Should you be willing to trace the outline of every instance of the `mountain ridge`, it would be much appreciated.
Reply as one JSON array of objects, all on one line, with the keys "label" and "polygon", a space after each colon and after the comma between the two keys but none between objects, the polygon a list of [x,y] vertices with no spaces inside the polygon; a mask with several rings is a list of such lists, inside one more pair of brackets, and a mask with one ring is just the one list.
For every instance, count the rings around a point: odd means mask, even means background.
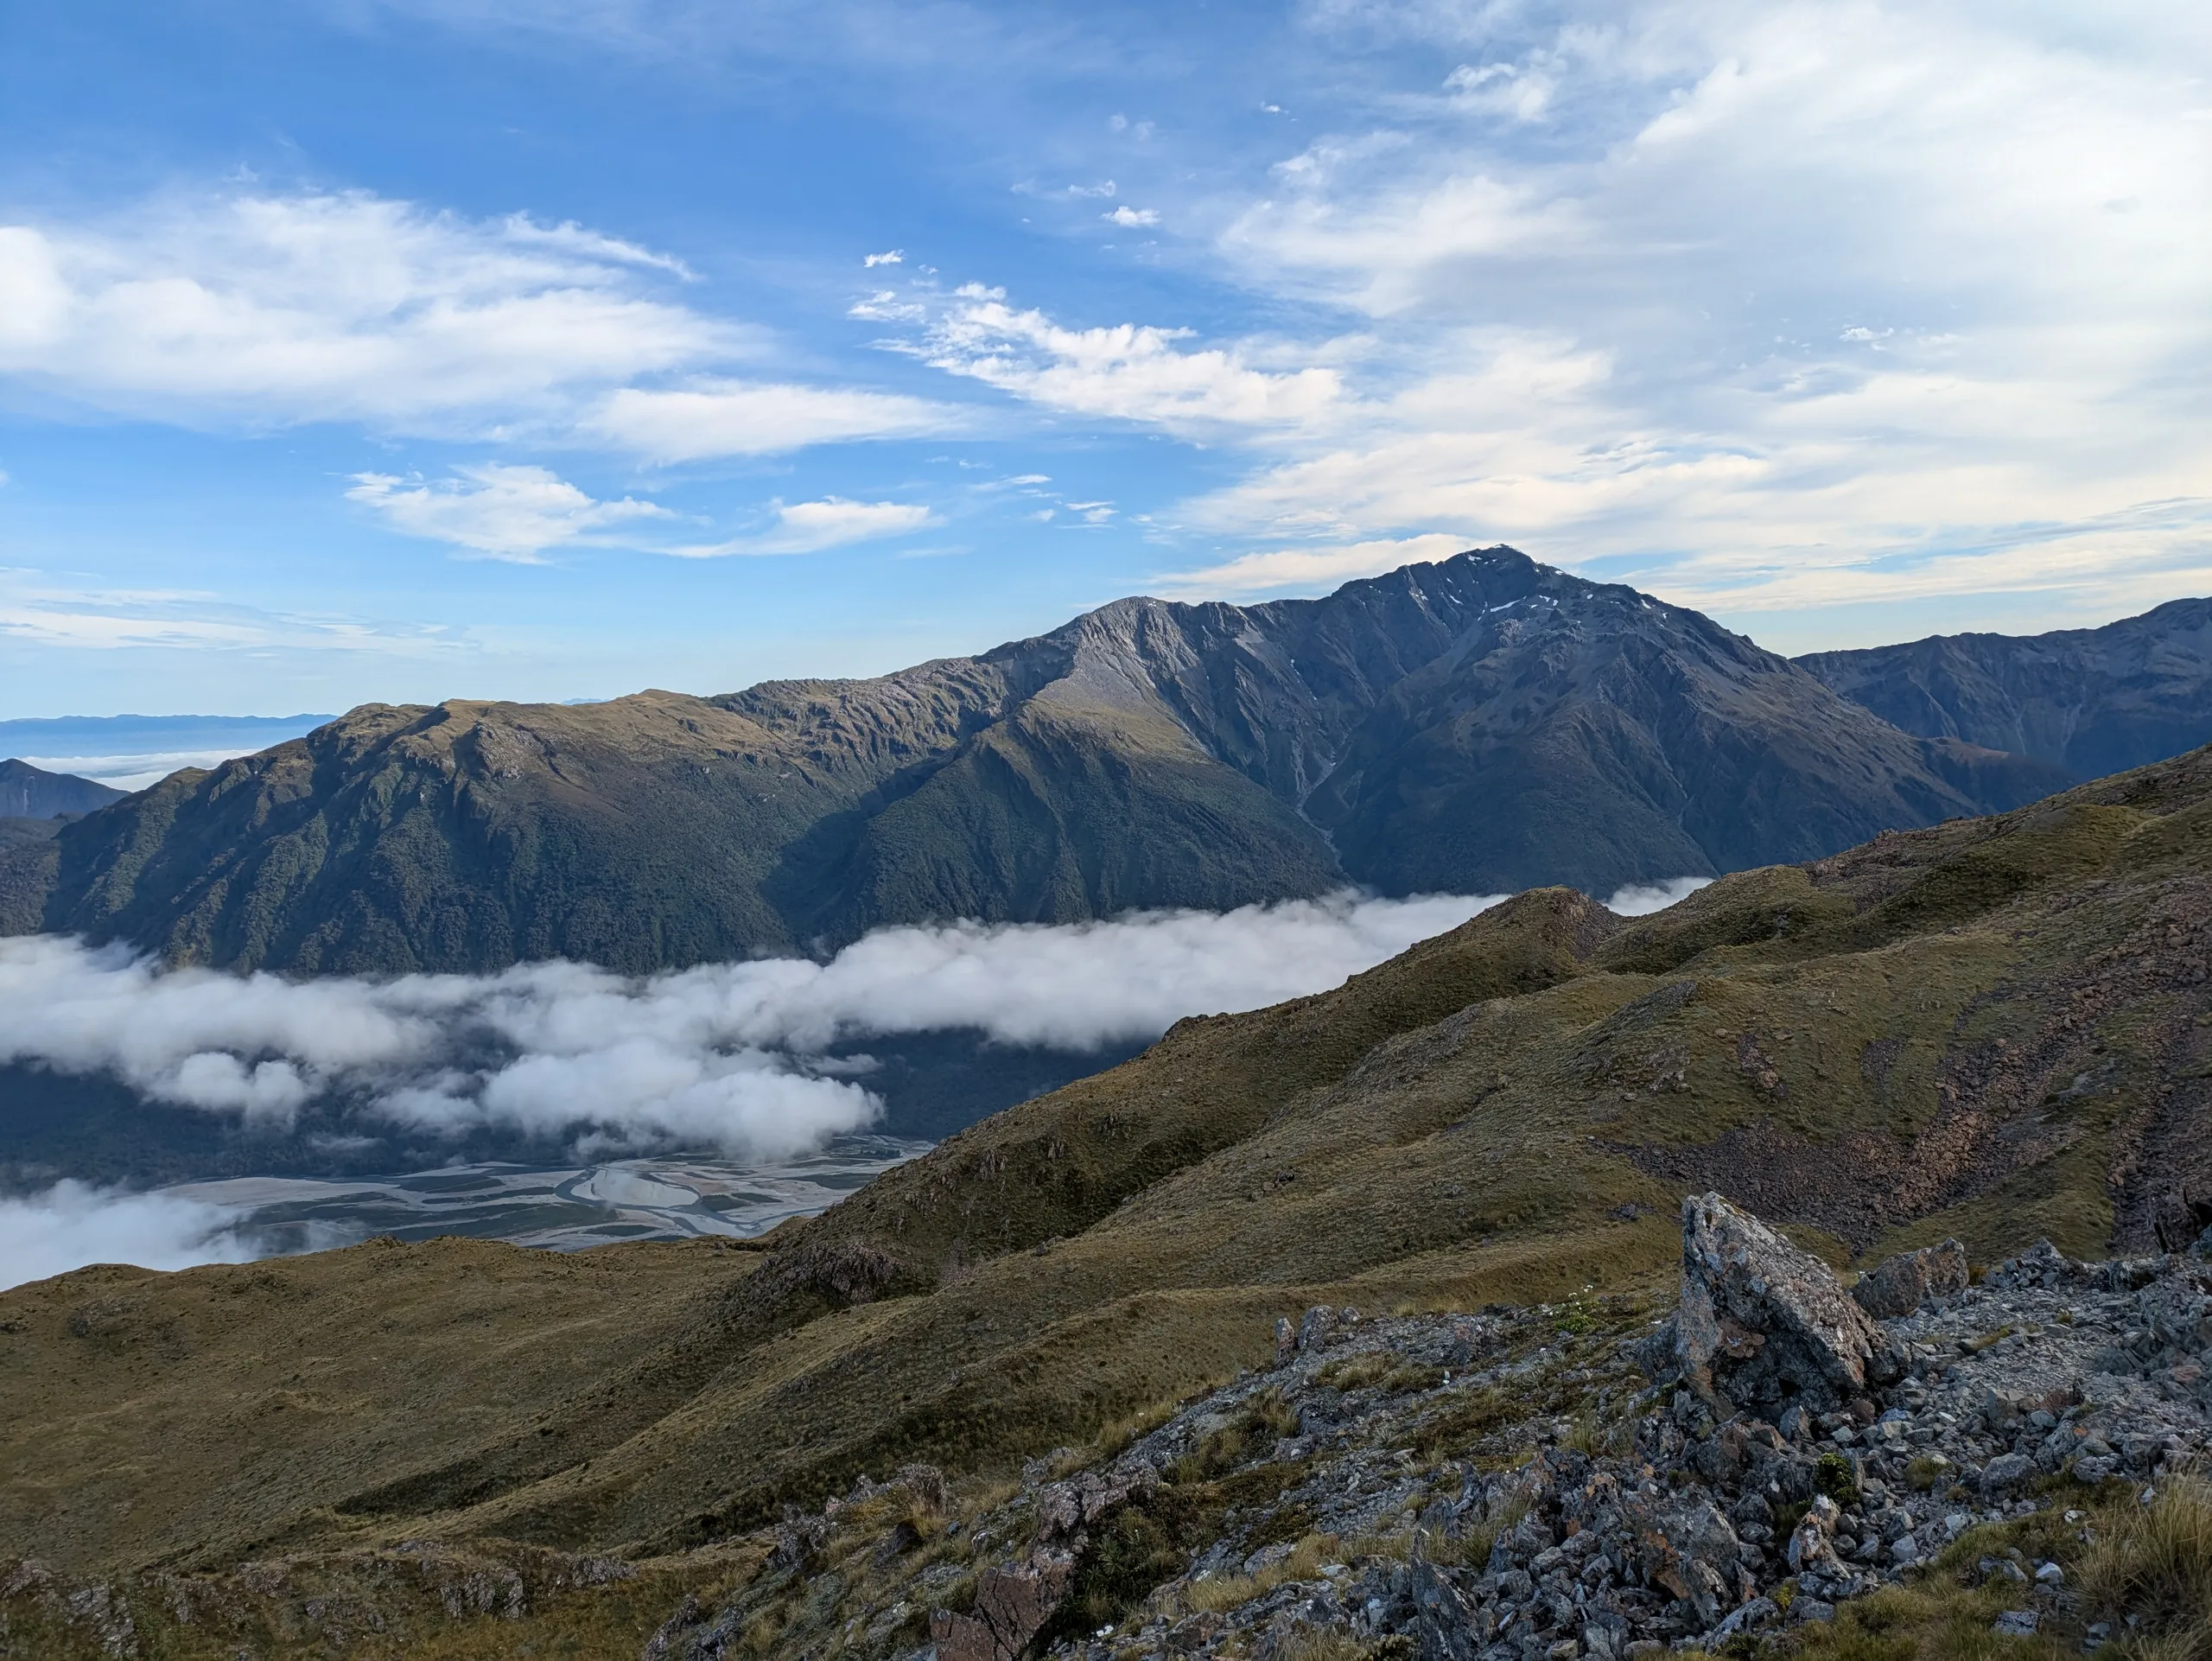
[{"label": "mountain ridge", "polygon": [[705,699],[654,690],[595,705],[365,705],[305,736],[207,773],[182,772],[37,846],[0,854],[0,928],[122,939],[176,960],[307,973],[493,970],[529,958],[578,957],[634,972],[767,951],[824,950],[883,925],[953,919],[1063,923],[1159,906],[1223,909],[1361,884],[1384,892],[1502,892],[1560,881],[1590,891],[1823,855],[1883,830],[2013,807],[2069,781],[2047,763],[1900,730],[1798,666],[1700,615],[1618,585],[1587,582],[1501,546],[1346,584],[1330,596],[1243,607],[1128,598],[1032,639],[861,681],[778,681]]},{"label": "mountain ridge", "polygon": [[1811,654],[1795,660],[1843,695],[1916,736],[1954,739],[2035,757],[2085,780],[2142,766],[2212,741],[2212,600],[2185,597],[2099,627],[2055,631],[2024,637],[1985,633],[1940,635],[1896,646]]}]

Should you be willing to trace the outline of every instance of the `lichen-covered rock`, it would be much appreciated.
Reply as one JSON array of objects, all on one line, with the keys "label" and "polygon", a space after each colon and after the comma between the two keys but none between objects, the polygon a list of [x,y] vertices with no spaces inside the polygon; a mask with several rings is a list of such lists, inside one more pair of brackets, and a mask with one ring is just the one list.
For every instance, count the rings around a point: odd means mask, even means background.
[{"label": "lichen-covered rock", "polygon": [[1039,1550],[1021,1564],[985,1569],[980,1575],[972,1613],[934,1613],[931,1619],[931,1634],[939,1661],[1020,1661],[1065,1598],[1072,1575],[1075,1561],[1066,1554]]},{"label": "lichen-covered rock", "polygon": [[1967,1289],[1968,1265],[1965,1248],[1957,1239],[1946,1239],[1939,1244],[1891,1257],[1859,1279],[1852,1289],[1853,1298],[1867,1314],[1878,1319],[1893,1319],[1913,1314],[1930,1297],[1955,1295]]},{"label": "lichen-covered rock", "polygon": [[1886,1335],[1846,1292],[1827,1266],[1713,1193],[1684,1200],[1683,1287],[1675,1329],[1675,1358],[1685,1378],[1700,1395],[1774,1410],[1795,1402],[1824,1411],[1865,1396],[1869,1385],[1894,1380],[1901,1366]]}]

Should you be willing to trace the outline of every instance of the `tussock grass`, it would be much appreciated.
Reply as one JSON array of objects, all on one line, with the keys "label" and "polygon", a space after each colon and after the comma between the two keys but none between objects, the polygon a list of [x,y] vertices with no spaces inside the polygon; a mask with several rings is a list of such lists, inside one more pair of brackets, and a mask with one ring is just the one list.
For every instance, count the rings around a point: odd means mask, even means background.
[{"label": "tussock grass", "polygon": [[2212,1484],[2195,1473],[2170,1481],[2149,1505],[2123,1508],[2086,1555],[2079,1569],[2083,1592],[2108,1619],[2138,1623],[2118,1639],[2118,1653],[2145,1661],[2206,1661],[2212,1657]]}]

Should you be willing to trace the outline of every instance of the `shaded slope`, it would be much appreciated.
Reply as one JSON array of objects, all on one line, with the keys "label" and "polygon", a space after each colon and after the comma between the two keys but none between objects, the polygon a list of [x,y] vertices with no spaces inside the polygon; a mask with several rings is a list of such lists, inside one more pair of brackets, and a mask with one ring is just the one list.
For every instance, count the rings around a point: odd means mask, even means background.
[{"label": "shaded slope", "polygon": [[[2,1295],[0,1553],[26,1543],[67,1564],[223,1560],[270,1543],[499,1536],[558,1545],[658,1549],[707,1540],[918,1456],[975,1470],[1038,1452],[1270,1354],[1272,1321],[1315,1301],[1472,1305],[1647,1283],[1675,1263],[1680,1193],[1714,1187],[1851,1256],[1956,1233],[1980,1256],[2046,1234],[2076,1253],[2193,1238],[2212,1202],[2212,752],[2201,752],[1999,816],[1884,837],[1837,856],[1729,876],[1666,913],[1625,923],[1563,890],[1527,894],[1327,994],[1244,1015],[1185,1022],[1141,1058],[988,1120],[812,1221],[780,1229],[744,1272],[712,1258],[681,1291],[639,1271],[636,1340],[547,1391],[529,1345],[479,1377],[471,1402],[423,1397],[397,1420],[378,1333],[391,1297],[435,1298],[448,1264],[364,1248],[315,1261],[327,1300],[317,1342],[359,1372],[359,1399],[304,1439],[242,1408],[286,1390],[291,1314],[274,1306],[216,1330],[190,1313],[245,1271],[203,1270],[133,1283],[138,1331],[186,1320],[175,1346],[145,1341],[118,1368],[85,1336],[107,1284],[91,1273]],[[227,1472],[226,1506],[118,1513],[124,1477],[188,1496]],[[594,1272],[620,1278],[629,1247],[593,1253]]]},{"label": "shaded slope", "polygon": [[2212,740],[2212,601],[2185,598],[2099,628],[2057,631],[2026,638],[1981,633],[1935,637],[1894,646],[1815,654],[1796,661],[1834,689],[1909,733],[2019,753],[2060,767],[2076,779],[2096,777],[2164,759]]},{"label": "shaded slope", "polygon": [[44,771],[16,759],[0,760],[0,818],[43,819],[90,812],[122,799],[125,792],[89,779]]},{"label": "shaded slope", "polygon": [[1797,668],[1700,616],[1492,549],[1349,585],[1325,599],[1245,607],[1120,601],[1039,638],[868,681],[772,683],[711,700],[655,691],[582,708],[453,702],[433,709],[366,706],[296,741],[205,773],[185,772],[67,828],[50,845],[0,850],[0,927],[124,939],[181,960],[303,972],[486,970],[556,955],[638,971],[848,942],[875,925],[957,918],[1067,923],[1141,907],[1230,907],[1318,893],[1351,880],[1389,891],[1496,892],[1553,881],[1591,890],[1826,853],[1877,830],[2018,804],[2064,781],[2041,763],[1899,732]]}]

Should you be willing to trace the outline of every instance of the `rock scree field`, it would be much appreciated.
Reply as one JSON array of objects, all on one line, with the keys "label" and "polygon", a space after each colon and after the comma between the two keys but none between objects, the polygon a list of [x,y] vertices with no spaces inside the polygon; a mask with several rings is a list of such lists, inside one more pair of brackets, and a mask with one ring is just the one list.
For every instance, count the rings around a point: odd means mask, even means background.
[{"label": "rock scree field", "polygon": [[2212,1505],[2186,1470],[2203,1441],[2206,1270],[2189,1251],[2212,1221],[2212,752],[2199,751],[1997,815],[1885,835],[1837,855],[1732,875],[1661,913],[1625,920],[1567,888],[1531,891],[1326,993],[1250,1014],[1185,1021],[1145,1054],[966,1130],[823,1213],[749,1242],[613,1246],[568,1257],[450,1238],[161,1275],[99,1267],[0,1295],[0,1643],[16,1654],[861,1656],[1471,1656],[1522,1661],[1775,1645],[1845,1657],[2075,1652],[2101,1641],[2183,1656],[2204,1642]]}]

